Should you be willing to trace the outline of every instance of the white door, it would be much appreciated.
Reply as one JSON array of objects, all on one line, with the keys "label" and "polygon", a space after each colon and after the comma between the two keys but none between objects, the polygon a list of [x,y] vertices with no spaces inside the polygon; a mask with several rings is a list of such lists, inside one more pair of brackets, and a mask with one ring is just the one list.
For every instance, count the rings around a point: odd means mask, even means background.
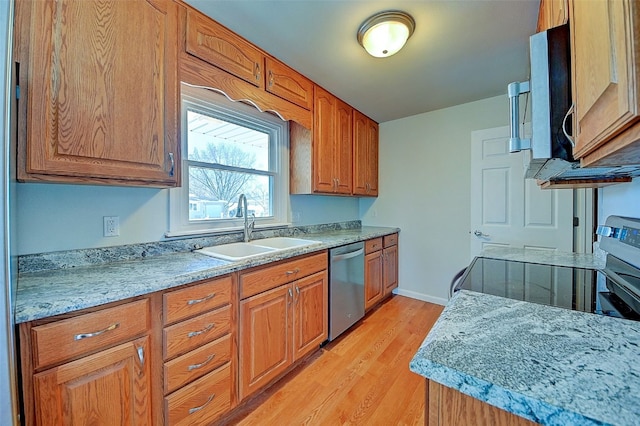
[{"label": "white door", "polygon": [[524,153],[509,153],[509,138],[510,130],[508,126],[472,132],[471,163],[471,195],[470,252],[472,258],[480,253],[482,249],[488,246],[497,246],[554,250],[573,252],[573,191],[569,189],[540,189],[534,179],[524,179]]}]

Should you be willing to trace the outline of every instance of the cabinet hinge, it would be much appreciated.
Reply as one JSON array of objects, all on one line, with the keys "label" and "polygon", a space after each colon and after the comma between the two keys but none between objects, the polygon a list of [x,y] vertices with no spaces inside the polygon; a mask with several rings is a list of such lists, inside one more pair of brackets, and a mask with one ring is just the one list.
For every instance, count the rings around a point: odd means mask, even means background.
[{"label": "cabinet hinge", "polygon": [[16,85],[16,99],[20,100],[20,86],[18,85]]},{"label": "cabinet hinge", "polygon": [[578,227],[579,225],[579,218],[577,217],[573,217],[573,225],[574,227]]}]

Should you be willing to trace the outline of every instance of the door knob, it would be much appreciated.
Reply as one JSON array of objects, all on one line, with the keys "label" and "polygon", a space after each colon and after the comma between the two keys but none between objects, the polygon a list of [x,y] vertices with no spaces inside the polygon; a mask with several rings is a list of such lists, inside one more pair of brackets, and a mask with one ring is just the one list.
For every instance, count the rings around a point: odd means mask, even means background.
[{"label": "door knob", "polygon": [[476,230],[473,232],[475,236],[483,238],[487,238],[491,235],[488,234],[485,234],[479,230]]}]

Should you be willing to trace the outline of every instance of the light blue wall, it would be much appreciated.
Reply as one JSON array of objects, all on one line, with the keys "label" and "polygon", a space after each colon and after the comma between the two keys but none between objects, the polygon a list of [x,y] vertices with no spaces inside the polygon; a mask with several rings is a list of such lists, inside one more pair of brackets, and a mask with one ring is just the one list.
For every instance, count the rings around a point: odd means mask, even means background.
[{"label": "light blue wall", "polygon": [[468,265],[469,259],[471,136],[472,131],[508,125],[508,99],[504,95],[380,124],[379,167],[380,171],[379,198],[370,200],[364,199],[360,202],[360,215],[364,225],[397,226],[401,228],[399,251],[399,293],[437,303],[446,303],[450,280],[458,270]]},{"label": "light blue wall", "polygon": [[[140,243],[162,240],[168,228],[169,218],[169,191],[165,189],[134,188],[102,186],[25,183],[18,185],[18,254],[26,254]],[[300,220],[295,224],[302,225],[358,220],[358,199],[345,197],[295,195],[290,197],[291,210],[300,213]],[[120,216],[120,237],[103,237],[103,216]]]},{"label": "light blue wall", "polygon": [[598,224],[603,224],[609,215],[628,216],[638,218],[640,217],[640,178],[636,178],[633,182],[605,187],[599,190]]}]

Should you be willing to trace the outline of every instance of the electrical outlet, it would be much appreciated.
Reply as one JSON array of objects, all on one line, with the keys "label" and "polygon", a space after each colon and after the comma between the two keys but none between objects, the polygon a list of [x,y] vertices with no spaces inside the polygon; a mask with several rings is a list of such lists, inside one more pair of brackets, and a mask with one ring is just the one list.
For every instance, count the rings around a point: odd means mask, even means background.
[{"label": "electrical outlet", "polygon": [[119,216],[104,216],[103,219],[103,235],[106,237],[115,236],[119,236],[120,232],[119,227]]}]

